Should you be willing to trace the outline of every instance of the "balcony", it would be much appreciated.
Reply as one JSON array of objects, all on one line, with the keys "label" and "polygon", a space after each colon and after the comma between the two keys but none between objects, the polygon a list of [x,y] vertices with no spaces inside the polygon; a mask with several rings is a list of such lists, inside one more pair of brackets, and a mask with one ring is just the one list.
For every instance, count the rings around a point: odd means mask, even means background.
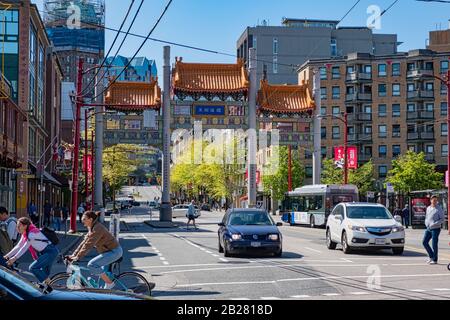
[{"label": "balcony", "polygon": [[434,91],[430,90],[415,90],[413,91],[409,91],[407,94],[407,99],[412,101],[427,100],[434,99]]},{"label": "balcony", "polygon": [[369,102],[372,101],[372,94],[370,93],[355,93],[351,94],[347,94],[346,97],[346,102],[349,103],[365,102]]},{"label": "balcony", "polygon": [[419,69],[415,69],[407,72],[407,78],[414,78],[429,77],[433,77],[434,74],[433,70]]},{"label": "balcony", "polygon": [[348,82],[359,82],[357,81],[371,82],[372,80],[372,75],[371,73],[357,72],[347,73],[346,80]]},{"label": "balcony", "polygon": [[367,113],[357,112],[358,113],[349,114],[348,117],[348,121],[351,122],[357,122],[372,121],[372,115],[371,113]]},{"label": "balcony", "polygon": [[349,134],[348,136],[348,140],[350,143],[357,144],[372,144],[372,134]]},{"label": "balcony", "polygon": [[407,115],[407,120],[434,120],[434,112],[432,111],[415,111],[413,112],[408,112]]},{"label": "balcony", "polygon": [[408,133],[408,140],[420,140],[418,141],[425,140],[434,140],[434,132],[411,132],[413,133]]},{"label": "balcony", "polygon": [[1,72],[0,74],[0,95],[2,98],[11,97],[13,92],[12,86],[11,84]]},{"label": "balcony", "polygon": [[362,162],[364,163],[369,161],[373,158],[372,155],[368,154],[358,154],[358,162]]}]

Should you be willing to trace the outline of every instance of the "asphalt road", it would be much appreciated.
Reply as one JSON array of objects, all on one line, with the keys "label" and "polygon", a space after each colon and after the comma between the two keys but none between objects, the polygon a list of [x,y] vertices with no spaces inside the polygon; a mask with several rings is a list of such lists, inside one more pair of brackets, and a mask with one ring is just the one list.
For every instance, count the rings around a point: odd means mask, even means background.
[{"label": "asphalt road", "polygon": [[223,212],[202,212],[202,216],[198,219],[199,230],[186,231],[184,221],[181,227],[169,229],[154,229],[142,222],[148,218],[146,207],[133,208],[130,215],[121,215],[129,229],[121,231],[121,243],[126,253],[122,265],[122,269],[130,268],[141,272],[157,284],[153,294],[157,299],[234,299],[238,300],[255,299],[261,300],[296,299],[450,299],[450,271],[446,270],[450,259],[449,236],[443,231],[440,240],[440,263],[436,265],[427,265],[425,251],[421,246],[422,230],[407,230],[406,251],[403,256],[395,256],[388,250],[386,251],[345,255],[340,249],[328,250],[325,245],[325,229],[311,229],[307,227],[284,225],[281,229],[283,236],[283,254],[282,258],[264,257],[238,257],[226,258],[218,252],[217,224],[223,216]]}]

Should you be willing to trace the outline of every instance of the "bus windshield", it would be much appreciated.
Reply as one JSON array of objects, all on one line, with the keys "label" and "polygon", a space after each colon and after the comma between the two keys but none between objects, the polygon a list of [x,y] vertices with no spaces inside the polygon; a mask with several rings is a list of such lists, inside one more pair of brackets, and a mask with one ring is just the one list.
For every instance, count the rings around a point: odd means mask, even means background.
[{"label": "bus windshield", "polygon": [[391,219],[393,218],[389,211],[382,207],[376,207],[362,206],[354,207],[348,206],[347,209],[347,214],[348,218],[353,219]]}]

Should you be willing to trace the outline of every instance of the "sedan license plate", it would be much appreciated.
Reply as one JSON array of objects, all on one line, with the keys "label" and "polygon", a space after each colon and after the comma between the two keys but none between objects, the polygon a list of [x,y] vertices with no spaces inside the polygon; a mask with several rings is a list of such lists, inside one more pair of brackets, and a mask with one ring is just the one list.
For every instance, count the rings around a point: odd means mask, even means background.
[{"label": "sedan license plate", "polygon": [[261,243],[259,242],[251,242],[251,246],[254,247],[260,247],[261,245]]},{"label": "sedan license plate", "polygon": [[382,245],[386,244],[386,240],[384,239],[375,239],[375,244],[378,245]]}]

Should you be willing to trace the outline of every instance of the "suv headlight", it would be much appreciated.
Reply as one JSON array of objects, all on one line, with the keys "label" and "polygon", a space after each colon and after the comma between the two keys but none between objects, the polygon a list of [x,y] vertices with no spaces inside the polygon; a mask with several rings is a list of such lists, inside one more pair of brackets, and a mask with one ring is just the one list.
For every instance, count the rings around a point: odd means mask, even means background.
[{"label": "suv headlight", "polygon": [[276,241],[279,240],[279,235],[277,234],[270,234],[268,237],[268,239],[272,241]]},{"label": "suv headlight", "polygon": [[404,231],[406,229],[402,226],[396,226],[392,228],[392,233],[395,233]]},{"label": "suv headlight", "polygon": [[232,234],[232,239],[235,240],[241,240],[242,238],[241,234]]},{"label": "suv headlight", "polygon": [[350,224],[349,228],[354,231],[361,232],[367,232],[365,228],[364,227],[356,226],[351,226]]}]

